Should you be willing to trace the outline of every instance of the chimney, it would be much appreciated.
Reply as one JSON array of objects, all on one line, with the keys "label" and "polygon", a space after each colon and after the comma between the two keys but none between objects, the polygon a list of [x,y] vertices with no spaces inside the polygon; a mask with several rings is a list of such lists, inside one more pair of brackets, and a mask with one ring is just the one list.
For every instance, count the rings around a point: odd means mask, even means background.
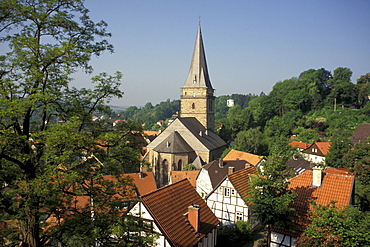
[{"label": "chimney", "polygon": [[219,167],[222,168],[223,168],[223,159],[219,159]]},{"label": "chimney", "polygon": [[194,204],[188,207],[188,219],[191,225],[192,225],[196,232],[199,232],[200,224],[200,206],[198,204]]},{"label": "chimney", "polygon": [[322,172],[323,168],[321,167],[316,166],[312,168],[312,186],[317,187],[321,187],[322,181]]},{"label": "chimney", "polygon": [[144,178],[144,174],[141,170],[139,173],[139,178],[142,179]]},{"label": "chimney", "polygon": [[228,175],[232,174],[234,171],[234,167],[228,167]]}]

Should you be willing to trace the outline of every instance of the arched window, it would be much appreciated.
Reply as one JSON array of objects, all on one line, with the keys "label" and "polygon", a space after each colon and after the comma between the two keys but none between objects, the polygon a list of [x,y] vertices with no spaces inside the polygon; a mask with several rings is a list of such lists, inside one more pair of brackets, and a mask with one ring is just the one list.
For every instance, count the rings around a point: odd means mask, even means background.
[{"label": "arched window", "polygon": [[169,163],[167,159],[164,159],[162,162],[161,172],[160,177],[161,177],[160,182],[161,186],[164,186],[168,184],[168,169]]},{"label": "arched window", "polygon": [[195,109],[195,103],[192,103],[192,109]]},{"label": "arched window", "polygon": [[180,171],[182,170],[182,161],[181,159],[178,161],[178,165],[177,170]]}]

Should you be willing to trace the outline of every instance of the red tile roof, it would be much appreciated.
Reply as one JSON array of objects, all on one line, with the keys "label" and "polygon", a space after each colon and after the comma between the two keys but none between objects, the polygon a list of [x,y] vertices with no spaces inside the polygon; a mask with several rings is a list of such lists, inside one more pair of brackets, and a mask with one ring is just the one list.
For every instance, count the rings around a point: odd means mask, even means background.
[{"label": "red tile roof", "polygon": [[189,180],[193,187],[196,187],[196,180],[199,174],[200,170],[196,170],[194,171],[172,171],[171,173],[172,179],[172,183],[178,182],[179,181],[185,179],[185,178]]},{"label": "red tile roof", "polygon": [[[132,201],[130,200],[136,201],[140,195],[144,195],[153,191],[157,189],[156,186],[154,177],[152,172],[144,172],[142,173],[131,173],[123,174],[119,177],[125,179],[129,178],[130,183],[123,187],[117,188],[120,190],[126,192],[119,195],[114,195],[126,201]],[[80,208],[81,209],[85,207],[90,205],[91,198],[88,196],[75,196],[75,204],[76,208]],[[117,181],[116,176],[108,175],[104,175],[101,179],[108,181]],[[98,182],[95,186],[101,186]]]},{"label": "red tile roof", "polygon": [[306,149],[312,144],[308,143],[301,142],[295,141],[293,141],[289,143],[290,146],[299,148],[300,149]]},{"label": "red tile roof", "polygon": [[310,147],[303,151],[306,153],[310,153],[315,155],[324,156],[328,154],[330,149],[331,142],[315,142],[315,143],[310,146]]},{"label": "red tile roof", "polygon": [[[216,216],[212,212],[187,179],[185,179],[178,182],[161,188],[153,192],[141,197],[143,203],[154,219],[161,231],[172,246],[185,247],[194,246],[204,237],[217,226],[219,222]],[[195,232],[194,228],[192,227],[184,214],[188,212],[188,207],[194,204],[198,204],[200,207],[200,227],[199,232]]]},{"label": "red tile roof", "polygon": [[244,160],[251,164],[255,166],[265,157],[249,153],[236,150],[232,149],[224,158],[224,160]]},{"label": "red tile roof", "polygon": [[242,198],[246,198],[251,190],[250,187],[250,175],[253,174],[257,174],[257,171],[255,167],[249,167],[244,169],[233,173],[228,176],[230,181],[236,190]]},{"label": "red tile roof", "polygon": [[283,229],[279,229],[275,228],[274,231],[290,235],[294,237],[298,237],[309,223],[309,218],[308,211],[313,209],[313,208],[309,201],[315,201],[316,204],[327,205],[332,201],[336,201],[336,206],[342,207],[351,204],[354,182],[354,175],[349,173],[348,174],[348,169],[341,169],[327,168],[323,174],[322,184],[321,187],[312,187],[312,170],[307,170],[288,181],[290,181],[289,188],[294,190],[298,195],[295,201],[292,205],[298,215],[294,223],[296,232],[289,232]]}]

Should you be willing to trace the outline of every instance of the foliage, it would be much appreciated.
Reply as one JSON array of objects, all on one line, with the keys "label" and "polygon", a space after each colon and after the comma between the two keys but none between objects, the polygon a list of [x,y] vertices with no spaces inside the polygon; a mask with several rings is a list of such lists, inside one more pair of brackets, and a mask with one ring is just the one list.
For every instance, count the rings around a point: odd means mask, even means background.
[{"label": "foliage", "polygon": [[[20,230],[17,234],[0,233],[10,245],[39,246],[58,241],[64,244],[72,245],[71,241],[80,246],[92,245],[96,240],[100,244],[108,245],[115,241],[125,247],[124,241],[119,238],[138,230],[119,220],[123,213],[117,209],[126,207],[128,196],[135,201],[126,189],[132,182],[126,180],[118,181],[105,181],[102,177],[103,173],[110,172],[111,166],[118,166],[117,171],[137,170],[138,145],[133,137],[141,131],[132,125],[123,126],[108,133],[107,127],[99,121],[92,121],[93,113],[111,114],[110,109],[106,105],[112,97],[123,97],[119,88],[122,75],[118,72],[113,76],[102,73],[92,78],[93,89],[70,87],[71,75],[79,69],[89,72],[93,70],[89,62],[92,56],[98,56],[105,51],[113,52],[113,47],[104,39],[111,35],[106,30],[107,23],[103,22],[94,23],[88,15],[88,11],[80,0],[50,0],[24,1],[0,0],[0,31],[3,35],[0,40],[9,46],[9,51],[0,58],[0,194],[0,220],[5,220]],[[116,232],[116,226],[122,229],[116,240],[110,237]],[[83,198],[87,203],[79,204],[77,198]],[[112,163],[105,167],[101,161]]]},{"label": "foliage", "polygon": [[349,167],[349,164],[344,162],[343,156],[349,151],[350,147],[351,147],[349,138],[345,135],[341,135],[342,131],[336,135],[331,138],[330,152],[326,155],[325,160],[327,165],[336,168],[340,168]]},{"label": "foliage", "polygon": [[221,155],[220,159],[222,159],[234,148],[228,147],[230,148],[225,149]]},{"label": "foliage", "polygon": [[137,121],[145,124],[144,129],[149,130],[154,128],[158,128],[156,123],[160,120],[165,120],[172,117],[172,115],[179,113],[179,108],[180,104],[179,100],[170,101],[168,98],[167,101],[161,102],[154,106],[149,102],[142,108],[140,108],[133,106],[128,107],[124,112],[125,119],[129,119]]},{"label": "foliage", "polygon": [[369,156],[370,150],[370,145],[368,141],[364,141],[355,145],[344,157],[344,161],[348,166],[354,168],[352,169],[356,176],[356,184],[355,182],[356,190],[355,188],[356,202],[362,211],[370,211],[370,160]]},{"label": "foliage", "polygon": [[291,171],[287,168],[286,163],[291,156],[289,155],[283,156],[275,155],[269,157],[267,162],[263,163],[263,167],[259,171],[258,175],[252,178],[252,181],[250,185],[251,191],[250,195],[247,199],[254,217],[263,225],[282,227],[288,227],[294,213],[294,209],[291,208],[290,205],[296,197],[296,193],[293,191],[288,189],[289,182],[285,182],[287,178],[292,175]]},{"label": "foliage", "polygon": [[353,206],[349,206],[345,208],[342,208],[335,206],[335,201],[327,205],[314,205],[314,209],[311,213],[311,223],[305,230],[303,235],[298,240],[296,244],[301,247],[342,246],[370,246],[370,237],[368,233],[368,230],[370,226],[370,216],[363,213]]},{"label": "foliage", "polygon": [[197,170],[195,166],[191,163],[186,165],[185,165],[182,170],[183,171],[190,171]]},{"label": "foliage", "polygon": [[237,247],[245,245],[251,238],[251,226],[249,222],[240,220],[241,221],[237,221],[235,224],[229,225],[223,225],[218,228],[218,232],[217,241],[218,245],[223,246],[233,246]]},{"label": "foliage", "polygon": [[253,129],[249,129],[246,131],[240,131],[237,135],[235,140],[233,144],[233,148],[242,151],[255,154],[259,154],[264,153],[265,148],[263,143],[261,140],[263,139],[262,134],[258,129],[255,129],[251,128]]}]

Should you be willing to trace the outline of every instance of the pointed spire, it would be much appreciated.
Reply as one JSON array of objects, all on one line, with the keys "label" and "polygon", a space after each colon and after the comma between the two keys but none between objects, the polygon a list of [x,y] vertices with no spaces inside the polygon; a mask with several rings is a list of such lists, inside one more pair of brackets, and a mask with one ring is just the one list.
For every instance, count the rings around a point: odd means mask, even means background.
[{"label": "pointed spire", "polygon": [[198,30],[192,58],[191,65],[190,67],[188,76],[185,83],[184,87],[197,87],[208,88],[213,89],[210,81],[207,66],[205,53],[203,43],[200,24],[199,20]]}]

